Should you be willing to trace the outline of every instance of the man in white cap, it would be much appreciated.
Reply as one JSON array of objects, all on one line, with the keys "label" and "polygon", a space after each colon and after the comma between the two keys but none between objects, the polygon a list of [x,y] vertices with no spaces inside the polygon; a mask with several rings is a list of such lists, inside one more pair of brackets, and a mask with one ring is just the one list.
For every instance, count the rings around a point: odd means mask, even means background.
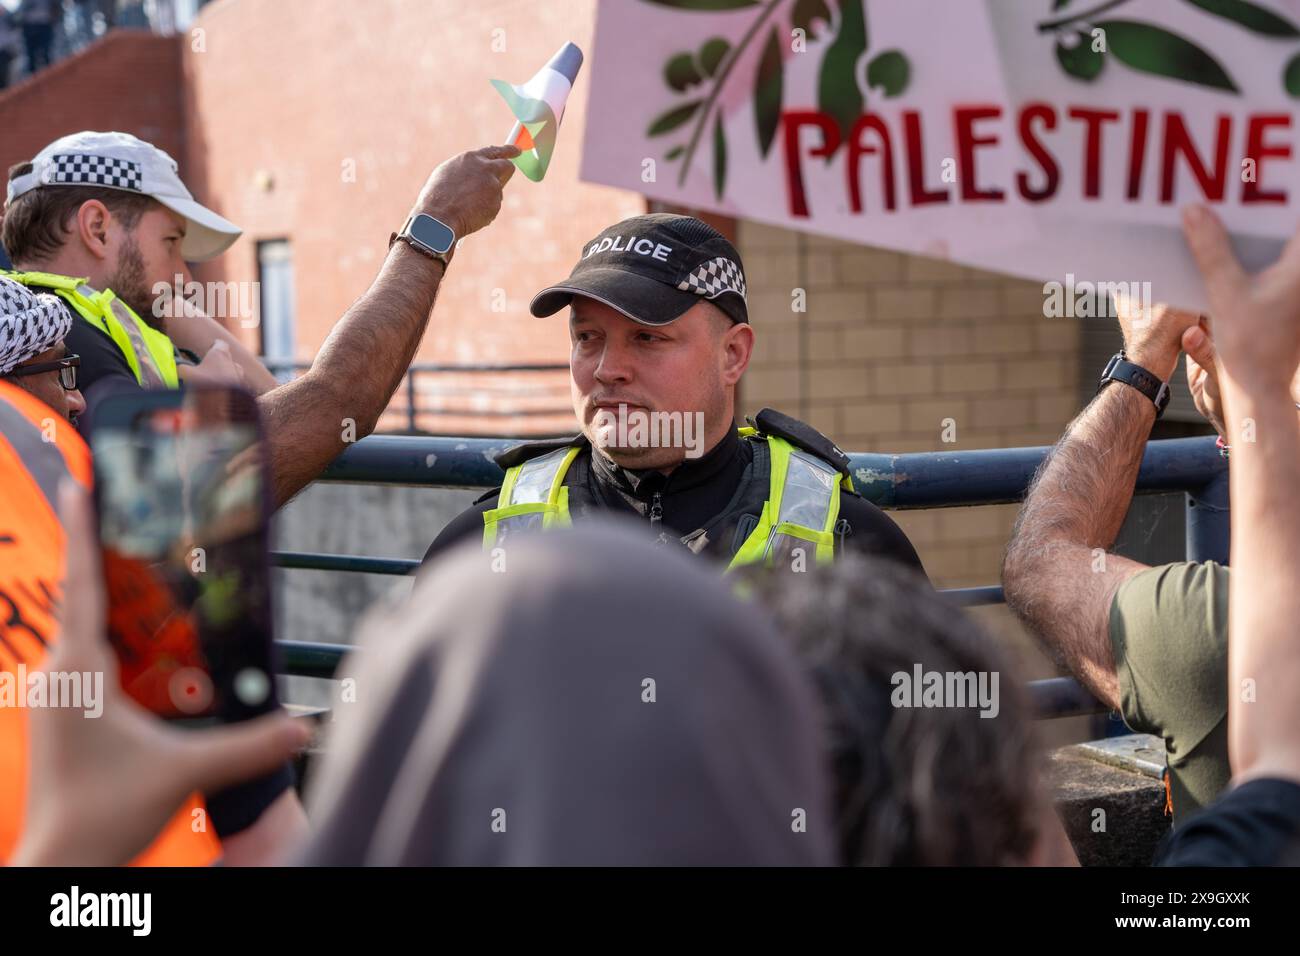
[{"label": "man in white cap", "polygon": [[[196,202],[178,177],[176,164],[167,154],[127,134],[83,132],[60,138],[41,151],[32,161],[13,168],[9,184],[4,245],[26,285],[48,288],[63,296],[86,321],[75,323],[70,346],[83,355],[82,379],[88,389],[103,379],[124,379],[146,387],[177,387],[182,380],[231,380],[259,393],[274,387],[274,380],[241,344],[205,315],[186,315],[170,324],[155,306],[154,286],[161,282],[169,289],[178,276],[188,279],[187,261],[204,261],[221,253],[240,236],[240,229]],[[178,355],[176,346],[207,357],[198,371]],[[226,346],[209,355],[214,341],[223,341]]]},{"label": "man in white cap", "polygon": [[[158,318],[152,291],[159,284],[171,289],[177,276],[190,277],[186,263],[211,259],[226,250],[240,235],[239,228],[195,200],[179,177],[176,162],[158,148],[124,133],[81,132],[54,141],[29,162],[11,168],[1,239],[17,271],[6,274],[32,288],[53,291],[74,308],[75,318],[68,345],[81,356],[81,378],[92,406],[99,390],[117,386],[174,388],[189,380],[239,381],[256,394],[265,419],[276,501],[281,505],[311,481],[346,447],[343,436],[361,438],[372,430],[401,380],[424,332],[438,287],[459,239],[488,225],[498,212],[518,149],[506,145],[456,155],[433,171],[400,233],[394,233],[376,282],[343,316],[305,375],[278,387],[265,368],[216,322],[200,314]],[[196,367],[178,359],[177,345],[204,357]]]},{"label": "man in white cap", "polygon": [[13,281],[0,278],[0,377],[38,398],[65,419],[73,423],[86,406],[77,385],[79,356],[70,353],[64,340],[73,323],[71,314],[63,303],[53,295],[36,293]]}]

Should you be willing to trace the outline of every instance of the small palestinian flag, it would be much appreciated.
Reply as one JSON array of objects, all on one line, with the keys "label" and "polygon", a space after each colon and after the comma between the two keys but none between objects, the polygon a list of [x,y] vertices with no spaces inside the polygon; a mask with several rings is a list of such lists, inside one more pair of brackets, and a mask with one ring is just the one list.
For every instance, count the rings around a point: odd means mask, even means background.
[{"label": "small palestinian flag", "polygon": [[523,153],[512,161],[531,181],[539,181],[544,177],[554,149],[556,133],[562,119],[566,102],[574,84],[583,61],[583,54],[574,43],[567,43],[524,85],[513,85],[500,80],[491,80],[492,84],[508,103],[517,120],[507,139],[507,143],[518,147]]}]

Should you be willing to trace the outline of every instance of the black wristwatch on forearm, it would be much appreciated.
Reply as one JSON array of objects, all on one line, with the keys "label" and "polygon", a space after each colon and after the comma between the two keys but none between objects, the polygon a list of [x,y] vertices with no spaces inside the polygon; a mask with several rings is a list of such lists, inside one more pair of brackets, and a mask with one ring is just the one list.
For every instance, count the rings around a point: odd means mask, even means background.
[{"label": "black wristwatch on forearm", "polygon": [[1136,389],[1152,401],[1156,409],[1156,419],[1160,418],[1170,401],[1170,389],[1168,383],[1164,382],[1144,368],[1127,360],[1125,353],[1122,349],[1111,358],[1104,369],[1098,388],[1099,393],[1110,381],[1119,381]]}]

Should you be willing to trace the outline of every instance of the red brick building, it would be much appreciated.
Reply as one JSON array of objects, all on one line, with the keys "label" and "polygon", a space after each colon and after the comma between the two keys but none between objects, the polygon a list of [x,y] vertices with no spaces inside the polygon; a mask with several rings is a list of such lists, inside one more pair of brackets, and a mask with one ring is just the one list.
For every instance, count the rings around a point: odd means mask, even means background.
[{"label": "red brick building", "polygon": [[[504,140],[514,118],[488,81],[523,82],[567,40],[589,49],[594,23],[594,3],[499,0],[471,5],[423,0],[215,0],[177,37],[115,30],[97,44],[0,95],[0,161],[6,166],[25,160],[54,138],[80,129],[116,129],[139,135],[171,153],[194,194],[246,230],[239,243],[196,275],[202,280],[261,282],[263,295],[291,282],[291,306],[267,310],[260,328],[239,330],[249,344],[273,356],[308,361],[347,307],[364,291],[378,270],[391,232],[400,227],[428,174],[438,163],[459,151]],[[535,320],[526,310],[533,292],[567,273],[582,243],[615,220],[647,209],[640,196],[577,182],[585,103],[583,77],[566,112],[553,164],[544,183],[514,178],[496,224],[461,245],[416,362],[452,365],[565,363],[569,349],[563,320]],[[420,430],[442,433],[553,434],[573,425],[564,371],[417,375]],[[405,415],[393,415],[386,425],[402,428]]]}]

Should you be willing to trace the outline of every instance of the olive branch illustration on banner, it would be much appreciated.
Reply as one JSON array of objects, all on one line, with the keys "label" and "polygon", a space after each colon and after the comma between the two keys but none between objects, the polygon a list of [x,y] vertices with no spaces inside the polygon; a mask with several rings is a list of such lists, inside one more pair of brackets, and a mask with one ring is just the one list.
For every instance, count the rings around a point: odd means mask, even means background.
[{"label": "olive branch illustration on banner", "polygon": [[[1208,51],[1188,39],[1154,24],[1129,19],[1097,18],[1131,0],[1112,0],[1079,12],[1067,11],[1073,0],[1053,0],[1052,13],[1066,12],[1065,16],[1037,24],[1038,32],[1056,34],[1055,55],[1061,67],[1069,76],[1089,83],[1103,71],[1107,51],[1126,66],[1137,71],[1237,94],[1241,92],[1222,64]],[[1247,0],[1181,0],[1205,12],[1228,21],[1255,34],[1272,39],[1289,40],[1300,38],[1300,28],[1272,11]],[[1282,86],[1290,96],[1300,98],[1300,52],[1290,59],[1283,71]],[[1096,49],[1092,41],[1093,30],[1101,30],[1105,41],[1102,50]]]},{"label": "olive branch illustration on banner", "polygon": [[784,48],[793,42],[794,30],[802,30],[807,42],[829,35],[834,37],[824,51],[818,82],[818,108],[835,119],[845,139],[865,109],[867,88],[890,98],[904,92],[910,80],[911,66],[905,55],[896,50],[883,51],[868,61],[863,72],[859,64],[868,48],[865,0],[641,0],[648,3],[684,11],[751,12],[753,19],[735,45],[720,36],[707,39],[695,50],[676,52],[663,66],[663,81],[684,99],[655,118],[648,127],[647,137],[659,137],[689,127],[689,139],[668,149],[664,160],[680,163],[678,186],[683,185],[698,146],[711,122],[713,188],[718,199],[725,191],[729,147],[718,97],[745,53],[761,36],[764,45],[752,78],[755,134],[761,157],[767,158],[779,128],[784,94]]}]

